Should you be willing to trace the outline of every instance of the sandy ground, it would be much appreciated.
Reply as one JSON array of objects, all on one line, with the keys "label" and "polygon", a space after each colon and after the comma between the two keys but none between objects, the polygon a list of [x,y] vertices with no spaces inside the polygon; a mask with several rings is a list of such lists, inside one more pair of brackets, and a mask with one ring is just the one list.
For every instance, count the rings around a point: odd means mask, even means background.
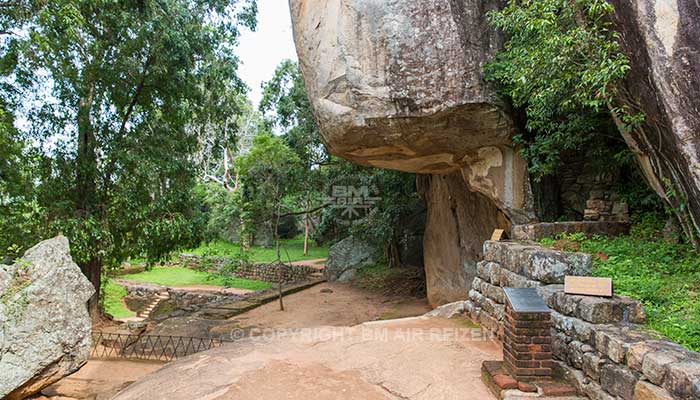
[{"label": "sandy ground", "polygon": [[[354,287],[348,284],[334,283],[324,283],[284,297],[285,311],[279,311],[279,302],[272,302],[235,317],[212,329],[227,334],[244,332],[250,333],[257,329],[263,330],[273,328],[304,328],[326,326],[334,326],[343,327],[354,326],[366,321],[382,320],[421,315],[430,310],[426,299],[389,297]],[[112,395],[132,382],[160,368],[163,364],[144,362],[91,360],[79,372],[42,391],[45,395],[79,399],[109,399]],[[299,371],[290,366],[283,379],[294,380]],[[251,376],[251,383],[266,377],[262,375]],[[351,377],[342,380],[351,387],[361,387],[351,383]],[[360,398],[373,398],[369,396]]]}]

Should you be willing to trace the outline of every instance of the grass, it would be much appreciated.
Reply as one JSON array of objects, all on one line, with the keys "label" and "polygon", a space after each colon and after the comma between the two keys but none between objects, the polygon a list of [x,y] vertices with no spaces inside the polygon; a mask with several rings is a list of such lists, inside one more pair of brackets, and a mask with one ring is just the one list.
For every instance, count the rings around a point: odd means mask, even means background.
[{"label": "grass", "polygon": [[[328,258],[328,246],[321,247],[309,245],[307,256],[303,254],[303,237],[281,241],[281,251],[282,261],[287,262],[324,258]],[[221,241],[213,241],[215,242],[206,243],[195,249],[190,249],[185,252],[199,256],[219,256],[238,257],[240,254],[240,245],[237,243],[233,243]],[[271,262],[277,259],[276,248],[266,248],[258,246],[252,246],[249,252],[249,259],[253,262]]]},{"label": "grass", "polygon": [[[593,276],[612,277],[616,294],[626,295],[637,299],[644,303],[647,314],[647,327],[662,334],[691,350],[700,351],[700,253],[687,244],[671,244],[659,239],[660,235],[636,235],[633,228],[632,235],[613,238],[599,237],[587,238],[578,234],[564,236],[562,241],[572,243],[582,251],[593,254]],[[543,244],[552,246],[556,242],[551,239],[543,239]]]},{"label": "grass", "polygon": [[121,278],[171,287],[183,287],[200,285],[223,286],[257,291],[271,287],[270,283],[260,281],[231,277],[226,277],[218,275],[214,275],[203,271],[199,271],[181,267],[155,267],[151,269],[140,273],[124,275]]},{"label": "grass", "polygon": [[122,300],[127,294],[126,289],[123,287],[111,281],[107,281],[103,288],[104,292],[103,304],[105,311],[110,314],[115,318],[126,318],[135,316],[136,314],[127,308],[124,304]]}]

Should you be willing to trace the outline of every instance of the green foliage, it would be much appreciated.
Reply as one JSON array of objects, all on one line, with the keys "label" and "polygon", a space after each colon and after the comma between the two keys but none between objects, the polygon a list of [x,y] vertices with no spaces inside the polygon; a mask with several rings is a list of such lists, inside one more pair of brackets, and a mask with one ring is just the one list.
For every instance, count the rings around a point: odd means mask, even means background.
[{"label": "green foliage", "polygon": [[[647,311],[648,327],[695,351],[700,350],[700,261],[700,253],[689,245],[681,244],[670,244],[660,239],[656,229],[659,225],[647,217],[641,226],[635,225],[631,236],[613,238],[601,237],[587,238],[583,235],[565,235],[563,239],[578,243],[581,250],[594,255],[593,271],[595,276],[612,277],[617,294],[630,296],[643,302]],[[549,238],[544,244],[550,245],[555,242]]]},{"label": "green foliage", "polygon": [[[189,253],[200,256],[209,256],[230,257],[236,259],[242,258],[243,254],[247,255],[247,261],[264,263],[265,262],[274,262],[277,258],[276,249],[265,248],[258,246],[254,246],[242,253],[240,244],[221,241],[212,241],[214,242],[204,243],[200,247],[186,251]],[[289,262],[327,258],[329,249],[328,246],[310,246],[307,256],[303,254],[303,237],[280,241],[282,261]]]},{"label": "green foliage", "polygon": [[238,231],[240,227],[240,210],[238,207],[236,194],[218,183],[210,182],[197,185],[194,192],[198,202],[203,208],[207,223],[204,237],[206,241],[218,240],[231,241],[238,239]]},{"label": "green foliage", "polygon": [[269,226],[270,233],[278,240],[278,227],[280,218],[289,208],[285,201],[290,196],[296,194],[299,187],[300,177],[304,172],[303,166],[298,157],[279,137],[268,135],[259,135],[254,139],[252,147],[249,152],[237,159],[240,176],[241,188],[238,192],[241,216],[244,221],[244,227],[242,235],[253,235],[258,225]]},{"label": "green foliage", "polygon": [[223,286],[251,290],[259,290],[267,288],[271,286],[269,283],[239,278],[218,276],[202,271],[198,271],[186,268],[178,267],[155,267],[150,270],[135,274],[125,275],[121,278],[171,287],[183,287],[201,285]]},{"label": "green foliage", "polygon": [[505,32],[508,38],[504,48],[485,68],[487,79],[498,82],[503,94],[511,99],[516,108],[524,110],[526,131],[516,135],[515,141],[524,145],[523,154],[529,162],[531,172],[537,177],[554,173],[564,151],[599,145],[602,137],[614,135],[612,122],[608,114],[610,108],[630,127],[639,122],[644,116],[630,114],[613,106],[615,87],[629,69],[629,60],[619,51],[618,34],[612,30],[609,20],[614,10],[612,4],[604,0],[510,0],[506,7],[489,15],[491,23]]},{"label": "green foliage", "polygon": [[[4,248],[22,249],[35,240],[61,232],[69,237],[73,256],[78,264],[98,270],[104,264],[115,266],[130,256],[144,256],[153,261],[165,257],[174,248],[200,242],[203,221],[192,195],[196,173],[192,155],[198,146],[196,126],[207,122],[226,125],[225,115],[237,116],[230,100],[246,90],[235,74],[238,63],[233,51],[240,25],[255,28],[255,0],[168,0],[162,1],[58,0],[54,1],[21,1],[3,6],[0,24],[22,34],[8,35],[2,43],[2,73],[8,77],[0,88],[7,103],[17,105],[26,122],[22,137],[33,144],[38,155],[29,161],[13,158],[5,170],[31,170],[29,195],[7,194],[3,186],[3,206],[10,204],[16,215],[3,217],[3,226],[21,217],[34,223],[30,227],[18,224],[27,235],[1,239]],[[7,141],[7,122],[0,127],[0,140]]]}]

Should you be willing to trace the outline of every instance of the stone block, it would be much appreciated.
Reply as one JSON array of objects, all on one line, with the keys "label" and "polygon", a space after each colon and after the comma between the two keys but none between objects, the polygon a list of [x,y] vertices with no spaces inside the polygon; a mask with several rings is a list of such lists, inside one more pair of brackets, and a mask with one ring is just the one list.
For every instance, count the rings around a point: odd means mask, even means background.
[{"label": "stone block", "polygon": [[613,361],[620,364],[625,364],[628,351],[631,345],[635,343],[646,341],[653,339],[649,333],[625,326],[608,325],[596,327],[595,335],[595,345],[598,352]]},{"label": "stone block", "polygon": [[545,301],[549,307],[562,314],[579,318],[587,322],[594,324],[605,324],[621,322],[641,323],[645,322],[646,318],[643,306],[639,301],[627,297],[619,296],[608,298],[566,294],[563,285],[548,285],[539,287],[538,292]]},{"label": "stone block", "polygon": [[588,275],[591,271],[591,256],[583,253],[564,252],[534,245],[528,245],[515,242],[504,242],[488,241],[484,243],[485,260],[499,263],[504,268],[532,280],[548,283],[563,283],[564,275]]},{"label": "stone block", "polygon": [[587,376],[594,380],[598,382],[600,381],[600,371],[602,367],[605,363],[605,359],[598,357],[596,353],[592,352],[588,352],[583,354],[582,361],[583,359],[582,369]]},{"label": "stone block", "polygon": [[[691,360],[686,358],[683,361],[666,365],[667,372],[663,387],[675,397],[682,399],[700,399],[700,359]],[[691,357],[695,358],[698,353],[694,353]]]},{"label": "stone block", "polygon": [[645,381],[639,381],[635,388],[635,392],[634,396],[635,400],[673,400],[673,397],[664,389],[660,387]]},{"label": "stone block", "polygon": [[628,368],[624,366],[611,363],[607,363],[601,367],[600,376],[600,381],[601,385],[608,393],[626,400],[634,400],[634,394],[636,385],[639,380],[639,375]]}]

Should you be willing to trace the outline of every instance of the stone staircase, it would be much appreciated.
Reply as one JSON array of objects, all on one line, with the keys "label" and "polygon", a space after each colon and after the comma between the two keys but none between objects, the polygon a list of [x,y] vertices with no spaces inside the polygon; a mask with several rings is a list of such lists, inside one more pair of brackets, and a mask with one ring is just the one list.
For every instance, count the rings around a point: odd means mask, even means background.
[{"label": "stone staircase", "polygon": [[170,298],[169,291],[162,291],[157,294],[153,300],[144,310],[137,314],[137,318],[145,319],[149,317],[151,312],[156,308],[161,301],[166,300]]}]

